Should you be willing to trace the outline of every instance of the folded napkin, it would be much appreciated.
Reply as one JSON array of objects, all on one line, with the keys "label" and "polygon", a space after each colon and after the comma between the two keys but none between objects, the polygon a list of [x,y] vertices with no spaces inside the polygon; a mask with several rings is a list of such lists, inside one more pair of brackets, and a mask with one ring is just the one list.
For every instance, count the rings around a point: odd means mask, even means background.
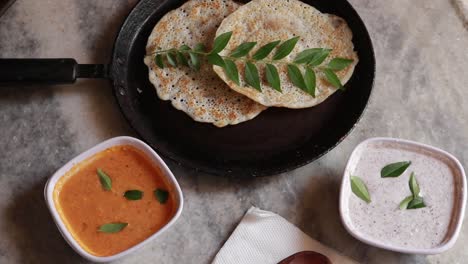
[{"label": "folded napkin", "polygon": [[214,259],[213,264],[275,264],[295,253],[306,250],[310,250],[321,253],[329,258],[334,263],[344,264],[351,263],[357,263],[312,239],[292,224],[280,216],[271,212],[252,207],[248,211],[240,223]]}]

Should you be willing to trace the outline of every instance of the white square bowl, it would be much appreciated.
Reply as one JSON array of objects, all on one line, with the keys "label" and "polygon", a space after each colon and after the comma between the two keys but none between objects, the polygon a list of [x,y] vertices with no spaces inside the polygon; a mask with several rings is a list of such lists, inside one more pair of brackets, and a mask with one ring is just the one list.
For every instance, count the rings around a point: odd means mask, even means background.
[{"label": "white square bowl", "polygon": [[[70,161],[57,171],[46,183],[44,193],[46,202],[56,224],[63,237],[74,250],[85,259],[95,262],[107,262],[116,260],[135,251],[156,238],[174,224],[181,214],[183,207],[183,196],[179,185],[173,174],[158,154],[145,143],[135,138],[123,136],[113,138],[103,142],[84,152]],[[130,248],[115,255],[103,257],[95,256],[84,250],[71,234],[62,220],[57,210],[53,197],[55,186],[62,176],[63,176],[76,165],[94,155],[111,147],[120,145],[130,145],[142,151],[150,160],[155,165],[161,169],[163,178],[164,176],[166,181],[176,193],[175,193],[177,209],[175,214],[169,222],[159,230],[145,240]]]},{"label": "white square bowl", "polygon": [[[353,151],[349,159],[344,172],[340,193],[340,204],[339,209],[342,222],[346,230],[355,238],[369,245],[397,252],[413,254],[423,254],[428,255],[441,253],[451,248],[456,241],[460,232],[464,216],[467,197],[467,185],[465,172],[460,162],[454,156],[447,152],[431,146],[415,142],[406,140],[391,138],[371,138],[360,143]],[[374,144],[384,144],[390,146],[407,148],[414,151],[428,153],[432,156],[446,161],[452,169],[454,176],[454,180],[456,195],[454,202],[454,207],[452,211],[452,217],[446,237],[440,245],[429,249],[421,248],[401,247],[388,244],[384,241],[371,238],[361,233],[352,226],[352,222],[349,215],[348,202],[352,193],[350,183],[349,176],[354,170],[361,155],[368,147]]]}]

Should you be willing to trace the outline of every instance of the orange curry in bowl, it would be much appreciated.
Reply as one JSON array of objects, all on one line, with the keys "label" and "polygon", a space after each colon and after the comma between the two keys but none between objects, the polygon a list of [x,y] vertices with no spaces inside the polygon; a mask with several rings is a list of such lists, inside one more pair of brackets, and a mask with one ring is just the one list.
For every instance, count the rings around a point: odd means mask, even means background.
[{"label": "orange curry in bowl", "polygon": [[62,220],[76,241],[89,253],[96,256],[111,256],[130,248],[148,238],[168,223],[175,214],[177,205],[174,194],[159,168],[142,152],[133,146],[115,146],[98,153],[75,166],[61,178],[55,187],[53,196],[55,205]]}]

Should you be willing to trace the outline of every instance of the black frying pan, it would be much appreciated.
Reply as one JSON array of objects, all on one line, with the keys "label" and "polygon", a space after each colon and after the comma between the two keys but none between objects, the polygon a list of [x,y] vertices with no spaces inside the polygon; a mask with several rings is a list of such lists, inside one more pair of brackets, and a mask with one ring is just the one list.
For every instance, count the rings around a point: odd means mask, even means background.
[{"label": "black frying pan", "polygon": [[74,59],[0,59],[0,83],[40,83],[44,84],[73,83],[78,78],[108,78],[112,83],[115,96],[125,117],[138,134],[156,150],[164,156],[190,168],[220,175],[251,176],[264,176],[284,172],[306,164],[318,158],[342,141],[357,123],[365,108],[371,93],[375,72],[375,60],[371,41],[364,24],[352,6],[346,0],[314,0],[304,1],[323,12],[335,14],[345,19],[353,32],[353,42],[360,60],[351,79],[345,86],[347,90],[343,92],[339,91],[323,103],[313,108],[298,110],[271,108],[265,111],[253,120],[233,126],[218,128],[210,124],[196,122],[184,113],[173,108],[169,102],[158,99],[154,88],[148,80],[148,70],[143,61],[147,39],[152,29],[161,17],[169,11],[183,4],[185,0],[141,0],[131,12],[121,28],[116,40],[111,63],[107,65],[78,65]]}]

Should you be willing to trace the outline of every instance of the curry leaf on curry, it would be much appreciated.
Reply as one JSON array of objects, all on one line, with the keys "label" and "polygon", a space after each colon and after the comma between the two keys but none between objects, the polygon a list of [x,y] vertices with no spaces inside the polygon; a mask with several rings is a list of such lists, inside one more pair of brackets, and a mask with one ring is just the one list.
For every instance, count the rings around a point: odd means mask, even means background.
[{"label": "curry leaf on curry", "polygon": [[97,174],[100,181],[101,185],[104,190],[109,191],[112,189],[112,181],[111,179],[102,169],[98,168],[97,170]]},{"label": "curry leaf on curry", "polygon": [[139,190],[129,190],[124,193],[124,197],[128,200],[140,200],[142,198],[143,194],[143,192]]},{"label": "curry leaf on curry", "polygon": [[110,223],[104,224],[99,227],[98,231],[105,233],[115,233],[119,232],[129,225],[127,224],[129,223],[118,222],[114,222],[116,223]]},{"label": "curry leaf on curry", "polygon": [[164,204],[166,203],[169,197],[169,193],[168,191],[163,189],[157,188],[154,192],[154,194],[156,198],[159,202],[159,203]]}]

